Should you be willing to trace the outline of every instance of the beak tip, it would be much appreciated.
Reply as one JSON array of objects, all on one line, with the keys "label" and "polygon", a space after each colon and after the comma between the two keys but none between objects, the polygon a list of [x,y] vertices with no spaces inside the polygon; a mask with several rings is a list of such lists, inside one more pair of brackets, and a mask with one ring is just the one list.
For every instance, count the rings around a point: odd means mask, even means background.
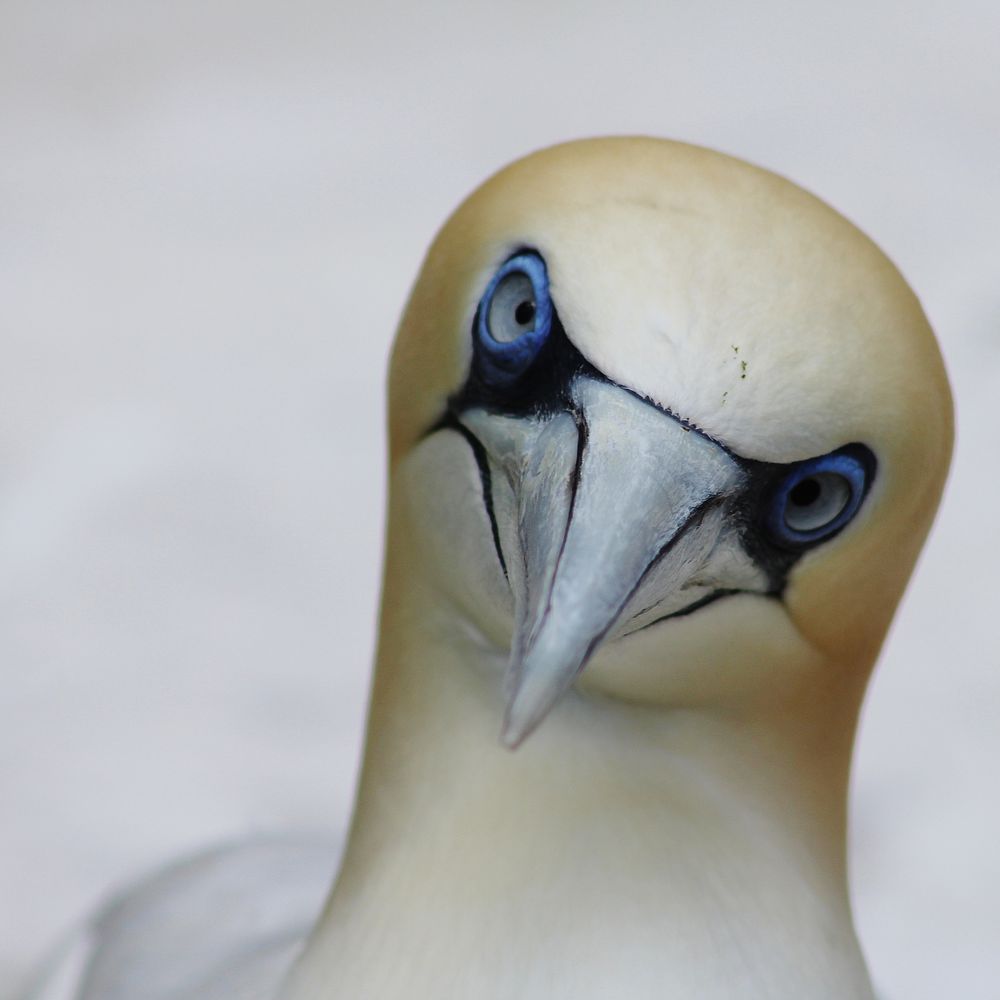
[{"label": "beak tip", "polygon": [[536,726],[523,719],[514,719],[508,707],[500,734],[500,745],[511,752],[519,748]]},{"label": "beak tip", "polygon": [[511,752],[516,751],[523,740],[510,733],[505,726],[500,735],[499,742],[502,748]]},{"label": "beak tip", "polygon": [[538,649],[533,649],[526,655],[513,658],[508,671],[507,702],[500,738],[501,745],[514,751],[541,725],[562,698],[582,668],[581,658],[576,655],[550,657],[537,655]]},{"label": "beak tip", "polygon": [[562,694],[562,685],[543,684],[539,687],[529,681],[520,684],[508,701],[500,738],[501,744],[509,750],[517,750],[527,738],[531,736],[549,714]]}]

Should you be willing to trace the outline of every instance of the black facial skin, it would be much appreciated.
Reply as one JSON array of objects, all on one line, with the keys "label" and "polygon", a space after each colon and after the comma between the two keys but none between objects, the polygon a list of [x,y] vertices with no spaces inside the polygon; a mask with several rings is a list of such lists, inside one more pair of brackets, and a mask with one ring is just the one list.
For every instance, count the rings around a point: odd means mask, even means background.
[{"label": "black facial skin", "polygon": [[[473,360],[465,384],[449,399],[445,413],[426,433],[447,429],[460,433],[470,445],[480,473],[483,499],[500,565],[506,578],[507,570],[492,500],[492,475],[485,447],[457,418],[466,410],[476,408],[511,417],[542,418],[569,411],[582,428],[586,423],[570,397],[573,379],[581,375],[619,387],[680,423],[688,432],[700,434],[725,451],[746,472],[746,485],[738,498],[729,501],[728,521],[736,526],[744,549],[765,574],[769,585],[766,595],[781,599],[790,571],[805,552],[837,535],[844,525],[812,543],[795,545],[774,537],[766,526],[766,514],[779,486],[796,464],[770,463],[743,458],[684,418],[611,380],[586,359],[568,337],[553,303],[550,335],[528,369],[511,385],[500,388],[487,381],[479,360],[482,352],[475,334],[479,321],[478,309],[472,325]],[[876,458],[868,447],[857,442],[837,450],[855,457],[866,470],[864,496],[869,492],[876,470]],[[720,590],[664,618],[684,616],[720,598],[734,594],[737,590]],[[644,629],[665,619],[657,619]]]}]

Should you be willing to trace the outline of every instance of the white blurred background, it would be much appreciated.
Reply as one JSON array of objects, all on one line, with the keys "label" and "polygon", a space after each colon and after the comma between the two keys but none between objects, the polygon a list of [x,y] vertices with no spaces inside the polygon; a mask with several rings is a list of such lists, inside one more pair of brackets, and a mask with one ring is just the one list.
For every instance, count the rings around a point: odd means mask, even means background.
[{"label": "white blurred background", "polygon": [[382,510],[383,367],[395,321],[429,238],[458,200],[496,167],[536,147],[580,135],[639,132],[683,138],[745,157],[792,177],[857,221],[896,260],[919,293],[945,347],[959,406],[960,446],[941,517],[887,647],[864,714],[853,793],[852,878],[860,932],[877,981],[889,1000],[1000,999],[1000,641],[996,629],[1000,420],[1000,6],[993,0],[934,3],[673,2],[457,4],[95,0],[2,0],[0,17],[0,992],[5,999],[42,949],[116,883],[181,852],[251,831],[341,826],[351,797],[374,625]]}]

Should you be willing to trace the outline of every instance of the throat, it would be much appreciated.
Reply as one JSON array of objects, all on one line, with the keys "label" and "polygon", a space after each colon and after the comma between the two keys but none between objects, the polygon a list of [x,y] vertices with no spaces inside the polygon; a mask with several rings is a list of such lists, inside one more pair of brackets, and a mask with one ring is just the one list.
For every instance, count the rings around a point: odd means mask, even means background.
[{"label": "throat", "polygon": [[623,995],[633,1000],[657,997],[871,997],[852,926],[844,876],[843,766],[811,774],[794,749],[753,723],[692,712],[664,713],[571,693],[533,737],[514,753],[500,747],[500,663],[471,639],[435,632],[432,621],[421,615],[422,648],[382,642],[356,815],[342,870],[323,918],[284,995],[285,1000],[336,1000],[342,996],[465,998],[578,999]]}]

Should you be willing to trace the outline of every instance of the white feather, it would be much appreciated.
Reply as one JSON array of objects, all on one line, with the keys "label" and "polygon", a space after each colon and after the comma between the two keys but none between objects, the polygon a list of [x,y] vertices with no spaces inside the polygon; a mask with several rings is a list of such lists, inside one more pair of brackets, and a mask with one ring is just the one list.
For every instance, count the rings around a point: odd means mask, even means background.
[{"label": "white feather", "polygon": [[315,922],[338,865],[342,846],[340,840],[301,837],[253,841],[213,850],[163,870],[111,900],[57,955],[24,1000],[268,1000],[273,997]]}]

